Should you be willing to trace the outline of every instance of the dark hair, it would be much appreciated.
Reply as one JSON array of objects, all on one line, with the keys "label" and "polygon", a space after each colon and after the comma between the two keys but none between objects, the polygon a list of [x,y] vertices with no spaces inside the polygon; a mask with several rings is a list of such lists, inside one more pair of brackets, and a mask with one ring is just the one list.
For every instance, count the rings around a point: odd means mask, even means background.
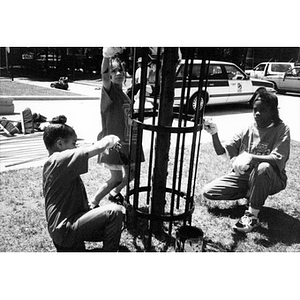
[{"label": "dark hair", "polygon": [[126,72],[126,63],[123,61],[117,56],[112,58],[111,57],[110,64],[110,68],[112,71],[112,66],[114,63],[118,65],[119,67],[120,68],[121,68],[124,73],[124,85],[126,82],[126,77],[127,79]]},{"label": "dark hair", "polygon": [[75,130],[71,127],[69,125],[65,124],[67,119],[65,116],[62,115],[57,117],[53,118],[49,125],[45,128],[43,136],[43,140],[45,145],[47,149],[51,149],[59,138],[63,139],[67,139],[75,135]]},{"label": "dark hair", "polygon": [[253,103],[254,103],[259,100],[261,101],[271,109],[272,115],[272,121],[273,121],[275,126],[276,126],[281,123],[282,123],[282,121],[279,116],[278,105],[278,100],[277,96],[273,93],[269,92],[265,89],[262,89],[258,91]]}]

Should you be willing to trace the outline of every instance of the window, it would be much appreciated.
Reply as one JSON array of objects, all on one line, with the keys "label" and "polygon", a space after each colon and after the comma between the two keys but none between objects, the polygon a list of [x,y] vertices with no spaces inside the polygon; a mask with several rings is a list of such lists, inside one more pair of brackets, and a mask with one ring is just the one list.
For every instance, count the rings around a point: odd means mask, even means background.
[{"label": "window", "polygon": [[210,65],[209,67],[209,71],[208,78],[211,79],[228,79],[225,77],[227,76],[223,74],[222,69],[220,65]]},{"label": "window", "polygon": [[240,80],[244,79],[244,74],[238,69],[234,66],[230,65],[225,65],[225,69],[229,80]]},{"label": "window", "polygon": [[257,66],[254,70],[257,71],[264,71],[266,64],[261,64]]},{"label": "window", "polygon": [[291,65],[289,64],[271,64],[271,71],[274,72],[287,72],[291,67]]}]

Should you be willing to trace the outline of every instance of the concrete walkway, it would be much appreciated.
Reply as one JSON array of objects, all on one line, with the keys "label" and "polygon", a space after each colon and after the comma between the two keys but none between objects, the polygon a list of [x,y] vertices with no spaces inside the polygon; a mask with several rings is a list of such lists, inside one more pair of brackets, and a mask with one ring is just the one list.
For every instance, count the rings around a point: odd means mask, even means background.
[{"label": "concrete walkway", "polygon": [[[67,123],[75,129],[79,139],[79,144],[91,143],[96,140],[100,127],[100,116],[99,112],[100,102],[100,89],[101,83],[99,79],[94,81],[85,81],[69,84],[69,91],[80,96],[69,96],[67,90],[65,97],[59,96],[25,96],[13,97],[13,101],[15,109],[14,115],[5,116],[6,118],[18,121],[20,118],[20,114],[25,108],[29,107],[34,112],[39,113],[46,116],[49,121],[54,117],[60,115],[65,115],[67,118]],[[42,133],[37,132],[27,135],[19,134],[13,137],[8,137],[4,135],[0,135],[1,148],[0,151],[0,172],[8,170],[42,165],[48,154],[43,143],[42,137]],[[51,89],[50,82],[31,81],[22,78],[14,80],[21,83],[30,84]]]},{"label": "concrete walkway", "polygon": [[[100,130],[100,94],[101,80],[93,81],[80,81],[69,84],[69,90],[74,93],[81,95],[77,97],[21,97],[17,97],[13,100],[15,107],[15,116],[11,116],[17,120],[20,118],[19,113],[27,107],[30,107],[33,112],[41,113],[49,120],[58,115],[65,115],[67,118],[67,123],[75,129],[79,139],[79,144],[88,144],[95,141]],[[47,156],[42,139],[42,134],[33,133],[35,134],[25,136],[11,137],[0,136],[1,147],[0,152],[0,172],[13,169],[42,165]],[[239,107],[235,106],[227,108],[227,107],[216,109],[207,108],[206,116],[213,117],[219,128],[219,135],[222,140],[230,138],[235,131],[243,124],[253,121],[252,110],[245,107]],[[285,122],[290,126],[291,132],[291,136],[293,140],[300,141],[300,123],[299,119],[300,103],[298,96],[278,95],[280,110],[280,115]],[[23,83],[36,85],[51,89],[50,82],[35,82],[24,79],[14,79]],[[201,139],[201,143],[211,142],[211,138],[209,134],[202,130]],[[143,142],[144,149],[147,149],[147,144],[150,139],[148,133],[145,131]],[[126,84],[130,84],[129,79]],[[191,122],[188,126],[193,126]]]}]

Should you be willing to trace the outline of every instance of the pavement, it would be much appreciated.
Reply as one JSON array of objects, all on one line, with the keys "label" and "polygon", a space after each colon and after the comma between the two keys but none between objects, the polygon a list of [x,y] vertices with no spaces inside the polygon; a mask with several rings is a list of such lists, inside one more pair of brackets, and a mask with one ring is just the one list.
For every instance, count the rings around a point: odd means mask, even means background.
[{"label": "pavement", "polygon": [[[66,97],[55,97],[51,96],[35,97],[14,97],[15,114],[10,116],[5,117],[16,120],[20,119],[20,112],[28,107],[34,112],[44,115],[49,120],[58,115],[65,115],[67,118],[67,123],[72,126],[76,131],[80,145],[89,144],[95,141],[100,130],[100,94],[101,80],[84,80],[69,83],[69,91],[78,94],[78,96],[69,96],[66,90]],[[1,148],[0,149],[0,172],[15,169],[39,166],[43,164],[48,155],[43,143],[41,131],[28,135],[18,135],[14,137],[8,137],[0,135]],[[217,124],[219,129],[219,135],[223,140],[231,137],[236,128],[242,124],[253,120],[252,114],[252,110],[243,106],[239,107],[235,106],[224,107],[216,110],[207,107],[206,116],[212,117]],[[300,95],[293,96],[279,95],[280,117],[290,126],[292,139],[300,142],[300,123],[299,119],[300,105]],[[14,80],[27,84],[30,84],[50,88],[50,82],[39,82],[26,80],[25,78],[18,78]],[[201,137],[201,143],[211,142],[211,138],[209,134],[202,130]],[[144,149],[147,149],[147,143],[150,139],[150,135],[145,131],[143,142]],[[188,122],[187,126],[193,126],[193,122]],[[187,139],[187,144],[192,140]],[[128,86],[131,81],[127,81]]]}]

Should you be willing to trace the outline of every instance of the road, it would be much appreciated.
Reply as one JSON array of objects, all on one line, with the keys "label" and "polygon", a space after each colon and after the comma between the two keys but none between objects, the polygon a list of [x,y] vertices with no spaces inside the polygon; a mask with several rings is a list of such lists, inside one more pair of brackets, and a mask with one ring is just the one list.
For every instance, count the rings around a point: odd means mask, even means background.
[{"label": "road", "polygon": [[[236,129],[240,127],[241,124],[246,123],[253,121],[252,110],[248,107],[244,105],[229,105],[227,106],[219,106],[215,107],[209,106],[206,109],[206,116],[212,117],[218,125],[220,139],[228,139]],[[285,94],[287,95],[278,94],[279,110],[279,115],[282,120],[290,127],[291,135],[291,139],[298,141],[300,141],[300,94]],[[202,142],[207,141],[207,134],[205,131],[202,136]]]},{"label": "road", "polygon": [[[100,128],[100,120],[99,109],[100,105],[98,97],[91,100],[45,100],[40,101],[34,100],[14,100],[15,112],[20,112],[27,107],[30,107],[32,111],[45,115],[48,119],[61,114],[67,116],[68,122],[76,131],[81,143],[91,143],[95,141]],[[246,105],[229,105],[225,106],[207,106],[205,115],[214,119],[218,126],[220,139],[225,140],[231,137],[234,132],[243,124],[248,123],[253,121],[252,110]],[[0,171],[42,165],[47,154],[43,145],[41,134],[39,138],[34,135],[32,143],[30,138],[26,136],[26,143],[23,138],[22,143],[26,148],[19,148],[18,151],[26,153],[26,157],[20,158],[17,162],[12,155],[17,152],[3,148],[4,142],[2,136],[0,154],[1,154]],[[290,127],[292,140],[300,141],[300,94],[287,94],[285,95],[278,95],[280,116],[285,123]],[[101,92],[94,87],[96,86],[89,87],[85,86],[81,88],[85,89],[84,94],[97,95]],[[201,139],[201,143],[211,142],[211,136],[206,132],[202,130]],[[149,139],[148,131],[144,136],[144,140],[143,145],[146,150]],[[17,138],[13,141],[7,140],[7,146],[11,147],[14,145],[22,145],[16,144]],[[74,84],[71,90],[80,88]],[[190,143],[191,139],[187,138],[186,145]],[[39,147],[40,151],[36,153],[36,147]],[[35,160],[34,157],[39,157],[39,160]],[[191,122],[188,126],[193,126]]]}]

